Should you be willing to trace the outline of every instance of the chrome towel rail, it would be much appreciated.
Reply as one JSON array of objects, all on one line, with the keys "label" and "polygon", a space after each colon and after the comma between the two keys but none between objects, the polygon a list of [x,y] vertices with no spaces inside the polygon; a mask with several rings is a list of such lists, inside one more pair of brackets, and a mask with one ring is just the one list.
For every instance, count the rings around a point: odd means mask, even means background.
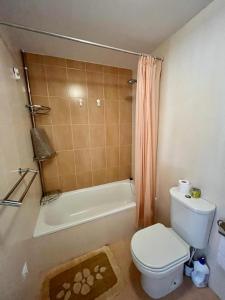
[{"label": "chrome towel rail", "polygon": [[[19,180],[18,180],[10,190],[5,196],[4,198],[0,200],[0,205],[9,206],[20,207],[22,204],[22,202],[26,195],[37,174],[38,172],[39,171],[28,168],[24,169],[19,168],[18,171],[20,175],[22,175]],[[19,200],[13,200],[9,199],[9,198],[19,185],[23,180],[28,173],[34,173],[26,187],[26,188],[20,197]]]}]

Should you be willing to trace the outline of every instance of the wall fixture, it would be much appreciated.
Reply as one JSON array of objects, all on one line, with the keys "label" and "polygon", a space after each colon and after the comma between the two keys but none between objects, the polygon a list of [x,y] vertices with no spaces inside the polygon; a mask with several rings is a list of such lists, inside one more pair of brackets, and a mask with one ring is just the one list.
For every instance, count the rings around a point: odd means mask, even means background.
[{"label": "wall fixture", "polygon": [[98,107],[102,106],[101,105],[101,100],[99,99],[96,100],[97,106]]},{"label": "wall fixture", "polygon": [[22,77],[20,77],[19,69],[15,67],[13,67],[12,70],[13,74],[13,78],[17,80],[18,80]]},{"label": "wall fixture", "polygon": [[80,107],[84,106],[83,105],[83,98],[82,100],[80,97],[79,102]]}]

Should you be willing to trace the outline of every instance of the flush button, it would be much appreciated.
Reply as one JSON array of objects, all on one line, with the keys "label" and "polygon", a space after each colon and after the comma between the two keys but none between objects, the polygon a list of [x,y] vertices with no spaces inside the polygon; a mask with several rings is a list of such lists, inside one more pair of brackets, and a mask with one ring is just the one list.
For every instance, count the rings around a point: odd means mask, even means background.
[{"label": "flush button", "polygon": [[190,199],[192,197],[190,195],[186,194],[185,197]]}]

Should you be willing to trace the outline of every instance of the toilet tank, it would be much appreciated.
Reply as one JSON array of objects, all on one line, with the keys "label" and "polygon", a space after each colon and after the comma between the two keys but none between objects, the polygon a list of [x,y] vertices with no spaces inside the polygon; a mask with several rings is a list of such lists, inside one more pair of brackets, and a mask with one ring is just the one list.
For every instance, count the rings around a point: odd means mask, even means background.
[{"label": "toilet tank", "polygon": [[207,245],[213,221],[215,210],[215,205],[201,198],[186,198],[184,194],[179,192],[178,187],[174,187],[170,189],[171,203],[171,223],[172,227],[177,234],[191,246],[198,249],[204,249]]}]

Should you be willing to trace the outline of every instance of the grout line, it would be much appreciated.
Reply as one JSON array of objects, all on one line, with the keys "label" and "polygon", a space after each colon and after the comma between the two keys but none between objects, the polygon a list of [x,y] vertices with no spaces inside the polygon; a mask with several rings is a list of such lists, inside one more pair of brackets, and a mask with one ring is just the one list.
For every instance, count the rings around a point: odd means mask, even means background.
[{"label": "grout line", "polygon": [[86,93],[87,95],[86,100],[87,110],[87,114],[88,124],[87,122],[88,128],[88,145],[89,145],[87,149],[88,149],[89,157],[91,165],[91,171],[90,169],[91,175],[91,186],[93,186],[93,181],[94,183],[93,176],[93,164],[92,159],[91,142],[91,129],[90,118],[89,95],[88,84],[87,71],[87,67],[85,62],[85,77]]}]

